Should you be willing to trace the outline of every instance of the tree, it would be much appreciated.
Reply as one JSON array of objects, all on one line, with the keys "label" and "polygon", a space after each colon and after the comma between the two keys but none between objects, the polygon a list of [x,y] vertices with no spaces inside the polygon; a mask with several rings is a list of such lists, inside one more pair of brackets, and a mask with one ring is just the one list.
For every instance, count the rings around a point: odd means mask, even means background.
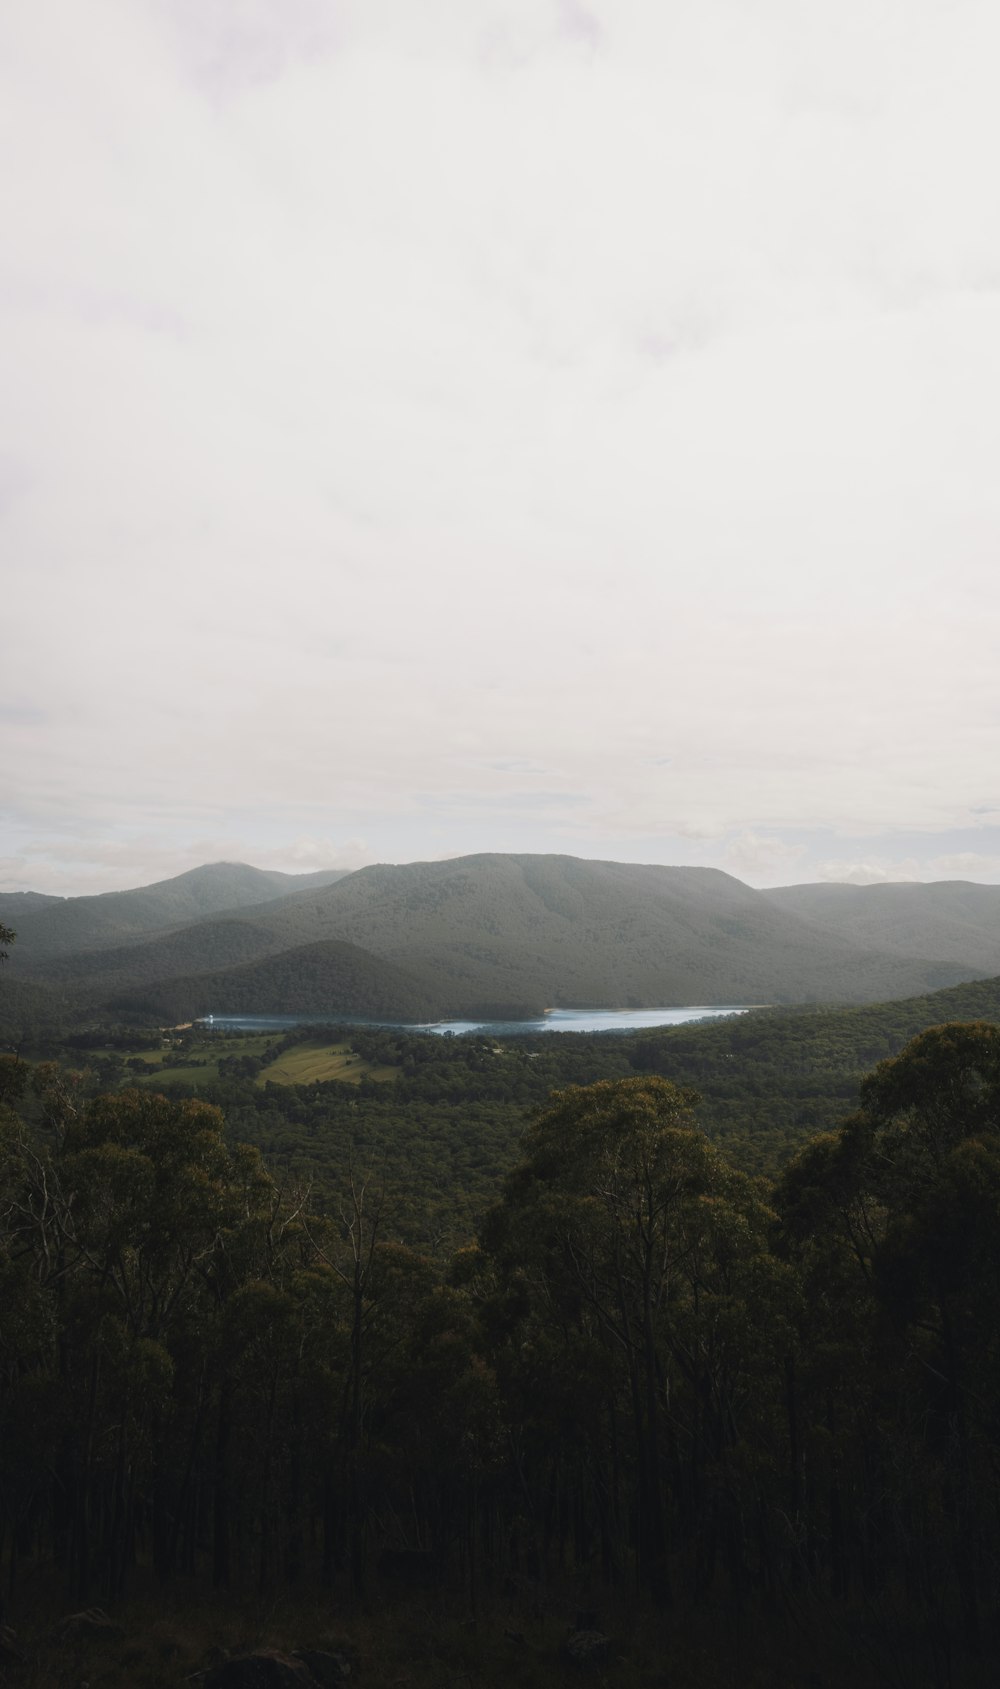
[{"label": "tree", "polygon": [[837,1132],[815,1142],[790,1166],[777,1191],[784,1246],[805,1273],[814,1357],[827,1356],[827,1367],[813,1365],[811,1385],[828,1399],[828,1436],[853,1441],[857,1492],[870,1491],[861,1515],[878,1548],[874,1563],[884,1577],[890,1557],[898,1557],[908,1582],[925,1590],[928,1603],[958,1595],[967,1643],[976,1644],[981,1600],[1000,1552],[991,1511],[1000,1500],[996,1464],[996,1405],[1000,1389],[1000,1026],[974,1021],[933,1027],[912,1040],[896,1058],[882,1062],[861,1086],[861,1109]]},{"label": "tree", "polygon": [[[484,1242],[504,1261],[508,1272],[526,1274],[551,1403],[560,1402],[563,1379],[582,1379],[563,1418],[576,1428],[580,1459],[595,1466],[597,1506],[619,1490],[618,1467],[628,1461],[637,1577],[654,1591],[667,1594],[669,1561],[676,1535],[705,1527],[711,1491],[723,1514],[738,1408],[749,1375],[772,1349],[765,1313],[775,1271],[766,1252],[767,1210],[753,1181],[733,1171],[694,1124],[695,1095],[657,1077],[576,1086],[557,1095],[526,1136],[527,1159],[510,1179],[505,1201],[486,1227]],[[592,1413],[581,1413],[587,1372],[598,1384]],[[549,1430],[549,1447],[566,1449],[566,1438]],[[602,1517],[602,1539],[619,1528],[614,1519]]]}]

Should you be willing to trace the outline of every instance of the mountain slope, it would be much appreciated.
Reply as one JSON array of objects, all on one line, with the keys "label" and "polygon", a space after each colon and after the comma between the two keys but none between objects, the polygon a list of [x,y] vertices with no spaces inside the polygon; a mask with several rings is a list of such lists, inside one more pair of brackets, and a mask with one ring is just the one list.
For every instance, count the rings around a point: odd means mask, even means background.
[{"label": "mountain slope", "polygon": [[[257,869],[245,864],[215,863],[146,887],[91,896],[44,901],[44,905],[23,906],[18,913],[16,925],[22,968],[27,972],[38,961],[66,954],[138,942],[152,934],[225,911],[256,907],[292,893],[328,885],[345,876],[337,869],[299,876]],[[34,899],[41,894],[25,894]]]},{"label": "mountain slope", "polygon": [[[861,1002],[917,995],[991,972],[983,911],[997,888],[959,887],[936,921],[906,931],[888,916],[879,923],[836,919],[837,894],[869,890],[925,892],[936,888],[787,888],[789,893],[824,893],[811,899],[756,891],[718,870],[586,861],[570,857],[490,854],[429,863],[372,867],[288,893],[296,878],[221,864],[139,892],[76,901],[92,941],[72,954],[38,951],[24,922],[9,965],[20,977],[46,983],[80,1009],[170,983],[271,959],[272,977],[291,987],[292,970],[280,962],[282,953],[329,940],[347,943],[402,970],[419,987],[418,1020],[441,1014],[527,1015],[548,1006],[649,1006],[697,1002]],[[109,923],[98,948],[93,905],[109,906],[114,922],[174,919],[173,929],[152,935],[134,929],[112,946]],[[177,920],[180,911],[223,897],[231,901],[225,915]],[[39,927],[72,909],[62,904],[37,916]]]},{"label": "mountain slope", "polygon": [[864,886],[841,884],[804,884],[771,889],[761,894],[776,908],[796,916],[825,931],[841,935],[861,945],[906,957],[931,955],[990,973],[1000,973],[1000,887],[961,881],[945,881],[933,883],[895,883]]},{"label": "mountain slope", "polygon": [[364,868],[322,891],[293,896],[256,913],[256,923],[290,945],[332,936],[357,945],[429,980],[450,1012],[469,1012],[484,1002],[518,1004],[535,1009],[551,1005],[620,1007],[705,1001],[862,1001],[920,993],[973,977],[983,970],[965,964],[886,954],[804,921],[722,871],[589,861],[559,856],[480,855],[438,862]]},{"label": "mountain slope", "polygon": [[[264,957],[287,947],[270,929],[260,927],[252,917],[258,912],[255,904],[246,917],[230,915],[192,923],[161,935],[112,948],[84,951],[43,959],[23,969],[27,976],[90,999],[109,990],[178,976],[214,972]],[[18,955],[17,961],[29,961]]]},{"label": "mountain slope", "polygon": [[179,1022],[210,1014],[321,1014],[416,1022],[435,1010],[424,984],[401,969],[351,945],[332,940],[284,951],[278,956],[213,973],[162,981],[113,993],[107,1004],[108,1010]]},{"label": "mountain slope", "polygon": [[34,914],[46,908],[59,905],[65,901],[57,896],[31,891],[0,892],[0,924],[10,927],[15,925],[27,914]]}]

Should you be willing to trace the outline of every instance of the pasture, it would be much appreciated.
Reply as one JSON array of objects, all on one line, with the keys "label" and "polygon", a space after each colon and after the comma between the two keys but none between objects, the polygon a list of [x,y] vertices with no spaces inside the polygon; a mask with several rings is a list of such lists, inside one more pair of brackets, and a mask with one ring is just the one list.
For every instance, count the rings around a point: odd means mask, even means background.
[{"label": "pasture", "polygon": [[170,1046],[131,1052],[131,1059],[146,1062],[149,1075],[138,1075],[138,1083],[154,1088],[158,1085],[183,1085],[198,1091],[204,1084],[215,1084],[220,1078],[218,1064],[222,1058],[230,1056],[247,1056],[262,1057],[274,1040],[274,1034],[265,1034],[197,1037],[185,1052]]},{"label": "pasture", "polygon": [[366,1062],[351,1050],[349,1043],[306,1042],[286,1051],[259,1074],[256,1084],[306,1085],[321,1081],[337,1080],[356,1085],[363,1079],[390,1081],[396,1077],[396,1069],[390,1066],[375,1066]]}]

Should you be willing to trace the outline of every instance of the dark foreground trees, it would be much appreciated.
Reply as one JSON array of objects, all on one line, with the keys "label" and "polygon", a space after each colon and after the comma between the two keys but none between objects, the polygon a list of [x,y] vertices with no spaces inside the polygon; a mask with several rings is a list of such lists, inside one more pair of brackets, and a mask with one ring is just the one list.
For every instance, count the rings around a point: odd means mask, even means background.
[{"label": "dark foreground trees", "polygon": [[605,1576],[635,1576],[658,1596],[670,1595],[673,1567],[681,1570],[689,1594],[711,1580],[720,1554],[742,1572],[741,1509],[747,1500],[742,1469],[747,1438],[755,1431],[762,1451],[771,1451],[768,1378],[780,1372],[785,1272],[767,1251],[768,1209],[756,1184],[731,1168],[693,1125],[694,1096],[656,1078],[600,1084],[563,1093],[526,1136],[527,1158],[485,1227],[484,1241],[505,1287],[523,1286],[528,1309],[506,1358],[505,1391],[518,1405],[519,1428],[531,1466],[530,1495],[552,1498],[552,1511],[542,1527],[542,1544],[572,1518],[576,1553],[585,1557],[599,1543]]},{"label": "dark foreground trees", "polygon": [[391,1219],[362,1177],[328,1213],[316,1213],[307,1193],[278,1187],[256,1153],[229,1143],[218,1110],[132,1091],[79,1104],[71,1075],[35,1069],[26,1108],[22,1064],[6,1064],[0,1178],[0,1551],[7,1599],[47,1567],[73,1597],[118,1596],[138,1575],[259,1591],[338,1582],[359,1599],[379,1576],[449,1580],[473,1605],[511,1576],[539,1585],[556,1576],[641,1596],[665,1613],[853,1612],[888,1635],[896,1625],[984,1658],[994,1646],[1000,1524],[1000,1028],[961,1024],[927,1032],[865,1082],[860,1111],[838,1132],[813,1143],[773,1189],[733,1168],[697,1128],[695,1096],[653,1075],[559,1092],[524,1137],[524,1157],[472,1244],[447,1272],[392,1239]]},{"label": "dark foreground trees", "polygon": [[[862,1086],[862,1109],[836,1134],[820,1139],[787,1170],[776,1195],[783,1222],[778,1242],[800,1275],[805,1320],[800,1338],[802,1399],[818,1474],[830,1497],[825,1535],[835,1589],[902,1591],[925,1612],[958,1614],[967,1646],[976,1650],[993,1627],[1000,1570],[1000,1090],[1000,1028],[987,1022],[936,1027],[917,1037],[897,1059],[882,1063]],[[816,1438],[824,1401],[829,1403],[826,1440]]]}]

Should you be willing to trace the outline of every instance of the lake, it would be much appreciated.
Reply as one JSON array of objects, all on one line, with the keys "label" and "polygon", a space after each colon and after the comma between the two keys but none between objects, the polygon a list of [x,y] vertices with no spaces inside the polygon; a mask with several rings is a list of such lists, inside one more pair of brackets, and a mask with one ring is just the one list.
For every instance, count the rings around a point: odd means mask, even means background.
[{"label": "lake", "polygon": [[487,1032],[497,1036],[509,1036],[544,1033],[581,1033],[626,1032],[670,1026],[746,1013],[749,1005],[699,1006],[618,1010],[586,1009],[553,1009],[534,1019],[504,1021],[465,1019],[446,1020],[430,1023],[367,1022],[340,1016],[305,1015],[243,1016],[222,1015],[202,1017],[197,1024],[224,1030],[255,1032],[286,1029],[306,1025],[375,1025],[440,1035],[458,1035]]}]

